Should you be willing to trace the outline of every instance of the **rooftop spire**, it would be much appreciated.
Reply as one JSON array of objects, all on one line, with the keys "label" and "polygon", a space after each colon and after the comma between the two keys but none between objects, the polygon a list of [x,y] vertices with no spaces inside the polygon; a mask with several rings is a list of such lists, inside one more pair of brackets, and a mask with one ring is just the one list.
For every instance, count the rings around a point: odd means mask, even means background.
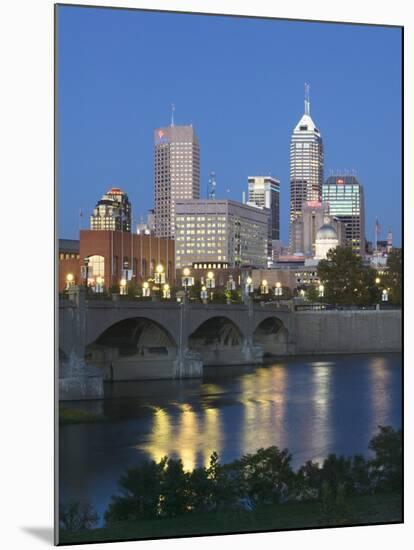
[{"label": "rooftop spire", "polygon": [[304,100],[305,108],[305,115],[310,115],[310,101],[309,88],[309,84],[307,83],[305,83],[305,96]]},{"label": "rooftop spire", "polygon": [[171,126],[174,126],[174,118],[175,106],[172,102],[171,104]]}]

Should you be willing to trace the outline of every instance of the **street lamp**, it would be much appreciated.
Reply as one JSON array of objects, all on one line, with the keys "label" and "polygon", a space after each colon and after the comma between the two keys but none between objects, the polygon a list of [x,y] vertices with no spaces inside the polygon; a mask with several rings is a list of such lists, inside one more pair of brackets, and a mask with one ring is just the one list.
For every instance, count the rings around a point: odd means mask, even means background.
[{"label": "street lamp", "polygon": [[191,272],[189,268],[187,267],[183,269],[182,286],[183,286],[186,294],[189,287],[191,287],[193,284],[193,277],[190,276]]},{"label": "street lamp", "polygon": [[165,277],[164,268],[162,264],[158,264],[156,267],[155,278],[155,282],[157,285],[161,285],[165,283]]},{"label": "street lamp", "polygon": [[384,288],[382,292],[382,300],[383,302],[387,302],[388,300],[388,293],[387,289]]},{"label": "street lamp", "polygon": [[381,281],[382,280],[378,277],[376,277],[375,282],[378,286],[379,285]]},{"label": "street lamp", "polygon": [[122,295],[126,295],[127,293],[127,282],[125,278],[124,278],[120,280],[120,294]]},{"label": "street lamp", "polygon": [[200,297],[202,301],[204,304],[207,303],[208,295],[207,289],[205,285],[203,285],[200,293]]},{"label": "street lamp", "polygon": [[170,288],[169,284],[165,283],[163,287],[163,298],[165,299],[169,299],[171,297]]},{"label": "street lamp", "polygon": [[251,277],[249,275],[246,280],[245,291],[246,295],[250,295],[253,291],[254,290],[253,285],[253,281]]},{"label": "street lamp", "polygon": [[207,273],[206,280],[206,286],[210,291],[210,297],[212,300],[213,296],[213,292],[212,290],[215,286],[214,272],[210,271]]},{"label": "street lamp", "polygon": [[236,284],[234,280],[232,275],[229,275],[229,278],[226,285],[228,291],[232,291],[235,290],[236,286]]},{"label": "street lamp", "polygon": [[74,283],[74,277],[72,273],[68,273],[66,276],[66,290],[68,290]]},{"label": "street lamp", "polygon": [[322,302],[323,302],[324,294],[324,285],[322,284],[320,284],[318,288],[319,292],[319,299],[320,297]]},{"label": "street lamp", "polygon": [[276,282],[275,293],[279,302],[280,299],[281,294],[282,295],[283,290],[280,282]]},{"label": "street lamp", "polygon": [[144,281],[142,287],[142,296],[144,297],[148,297],[150,296],[150,292],[149,283],[146,281]]},{"label": "street lamp", "polygon": [[98,293],[102,293],[103,291],[103,287],[104,279],[100,276],[99,275],[96,279],[96,284],[95,291]]},{"label": "street lamp", "polygon": [[262,282],[260,290],[262,295],[267,294],[268,294],[269,290],[267,280],[263,279]]}]

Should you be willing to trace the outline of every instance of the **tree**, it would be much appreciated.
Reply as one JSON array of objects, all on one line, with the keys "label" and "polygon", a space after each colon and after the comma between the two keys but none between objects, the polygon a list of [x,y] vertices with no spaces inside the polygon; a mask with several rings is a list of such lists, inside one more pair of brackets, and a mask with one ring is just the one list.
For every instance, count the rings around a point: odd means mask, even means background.
[{"label": "tree", "polygon": [[138,284],[134,281],[130,281],[128,284],[127,289],[127,293],[129,297],[134,297],[138,296],[140,292],[140,288]]},{"label": "tree", "polygon": [[59,514],[60,525],[63,530],[71,531],[72,532],[86,529],[90,529],[97,523],[99,518],[89,501],[84,501],[80,502],[71,499],[68,503],[60,505]]},{"label": "tree", "polygon": [[389,288],[389,300],[394,304],[400,305],[402,302],[402,249],[393,249],[389,254],[387,260],[387,271],[384,277],[384,283],[387,288]]},{"label": "tree", "polygon": [[372,469],[372,475],[376,490],[393,490],[402,491],[402,467],[403,463],[402,448],[402,434],[401,430],[396,431],[391,426],[379,426],[380,432],[372,438],[369,445],[369,449],[375,453],[375,457],[370,462]]},{"label": "tree", "polygon": [[307,461],[303,466],[301,466],[296,475],[294,492],[296,500],[312,500],[320,497],[322,481],[322,471],[318,463],[315,463],[311,461]]},{"label": "tree", "polygon": [[351,494],[353,490],[352,463],[350,458],[348,458],[334,454],[331,454],[324,460],[321,471],[322,484],[327,483],[334,496],[337,494],[338,487],[342,485],[346,494]]},{"label": "tree", "polygon": [[121,495],[112,496],[111,502],[105,514],[105,519],[106,523],[110,523],[124,520],[135,519],[151,519],[158,516],[162,480],[167,458],[165,457],[157,463],[154,461],[144,463],[136,467],[129,469],[120,479],[118,483],[121,491]]},{"label": "tree", "polygon": [[266,449],[261,448],[254,454],[248,454],[242,457],[238,463],[241,475],[240,486],[242,493],[247,496],[250,502],[253,507],[259,504],[269,504],[281,502],[287,495],[287,491],[294,478],[294,475],[290,465],[291,457],[287,449],[280,451],[277,447],[273,446]]},{"label": "tree", "polygon": [[320,301],[319,291],[317,286],[313,284],[311,284],[306,288],[305,295],[308,301],[312,302],[312,303]]},{"label": "tree", "polygon": [[342,525],[351,523],[356,521],[356,518],[352,514],[349,506],[346,501],[346,490],[344,484],[339,484],[334,492],[332,488],[327,482],[324,482],[322,486],[321,495],[321,519],[320,521],[322,525]]},{"label": "tree", "polygon": [[236,508],[238,505],[240,491],[239,488],[239,473],[237,465],[237,461],[226,465],[221,465],[217,453],[213,452],[210,457],[210,463],[206,470],[208,478],[211,482],[212,492],[212,510],[227,510]]},{"label": "tree", "polygon": [[340,305],[365,305],[378,303],[380,298],[380,294],[375,282],[375,270],[368,266],[364,266],[360,257],[355,255],[350,247],[338,247],[327,252],[327,260],[321,260],[318,265],[318,276],[321,282],[324,286],[324,300],[329,303]]},{"label": "tree", "polygon": [[162,478],[160,501],[160,515],[166,517],[173,517],[181,515],[185,513],[189,510],[188,475],[184,471],[181,459],[176,460],[172,459],[168,459]]},{"label": "tree", "polygon": [[215,509],[213,499],[213,485],[212,481],[209,477],[206,468],[201,467],[193,470],[188,477],[188,510],[195,512],[209,512]]}]

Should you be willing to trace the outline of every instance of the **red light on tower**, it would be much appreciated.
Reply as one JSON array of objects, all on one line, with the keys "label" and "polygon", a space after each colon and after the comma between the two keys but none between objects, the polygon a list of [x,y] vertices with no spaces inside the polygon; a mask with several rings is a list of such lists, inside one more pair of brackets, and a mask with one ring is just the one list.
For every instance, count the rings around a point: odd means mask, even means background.
[{"label": "red light on tower", "polygon": [[344,180],[341,178],[337,178],[336,182],[338,186],[339,185],[344,184]]}]

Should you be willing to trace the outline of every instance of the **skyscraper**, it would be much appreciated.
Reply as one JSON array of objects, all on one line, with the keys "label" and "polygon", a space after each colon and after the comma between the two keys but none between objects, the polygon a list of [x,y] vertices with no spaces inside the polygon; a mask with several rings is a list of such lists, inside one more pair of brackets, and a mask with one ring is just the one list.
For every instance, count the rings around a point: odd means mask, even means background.
[{"label": "skyscraper", "polygon": [[340,220],[344,225],[345,229],[345,241],[346,245],[351,246],[354,253],[361,255],[365,255],[365,216],[364,193],[363,187],[359,182],[355,176],[344,175],[328,177],[323,186],[322,193],[322,197],[323,201],[329,203],[329,207],[330,215],[334,216]]},{"label": "skyscraper", "polygon": [[182,126],[175,126],[172,121],[171,126],[154,130],[154,198],[155,206],[154,210],[155,232],[157,236],[170,238],[175,236],[175,200],[180,199],[198,199],[200,195],[200,155],[198,139],[192,125]]},{"label": "skyscraper", "polygon": [[[305,105],[304,114],[294,129],[291,140],[290,153],[290,180],[291,188],[290,221],[291,225],[296,220],[302,220],[302,207],[304,202],[311,201],[320,201],[323,182],[323,168],[324,164],[323,143],[319,130],[316,126],[310,115],[309,87],[305,84]],[[292,229],[291,227],[290,240],[292,246]]]},{"label": "skyscraper", "polygon": [[90,226],[91,230],[105,230],[131,232],[131,204],[126,193],[119,188],[111,188],[98,202],[90,219]]},{"label": "skyscraper", "polygon": [[280,194],[280,181],[272,176],[248,176],[248,202],[255,204],[260,207],[269,209],[271,212],[271,240],[280,240],[280,202],[279,198]]}]

